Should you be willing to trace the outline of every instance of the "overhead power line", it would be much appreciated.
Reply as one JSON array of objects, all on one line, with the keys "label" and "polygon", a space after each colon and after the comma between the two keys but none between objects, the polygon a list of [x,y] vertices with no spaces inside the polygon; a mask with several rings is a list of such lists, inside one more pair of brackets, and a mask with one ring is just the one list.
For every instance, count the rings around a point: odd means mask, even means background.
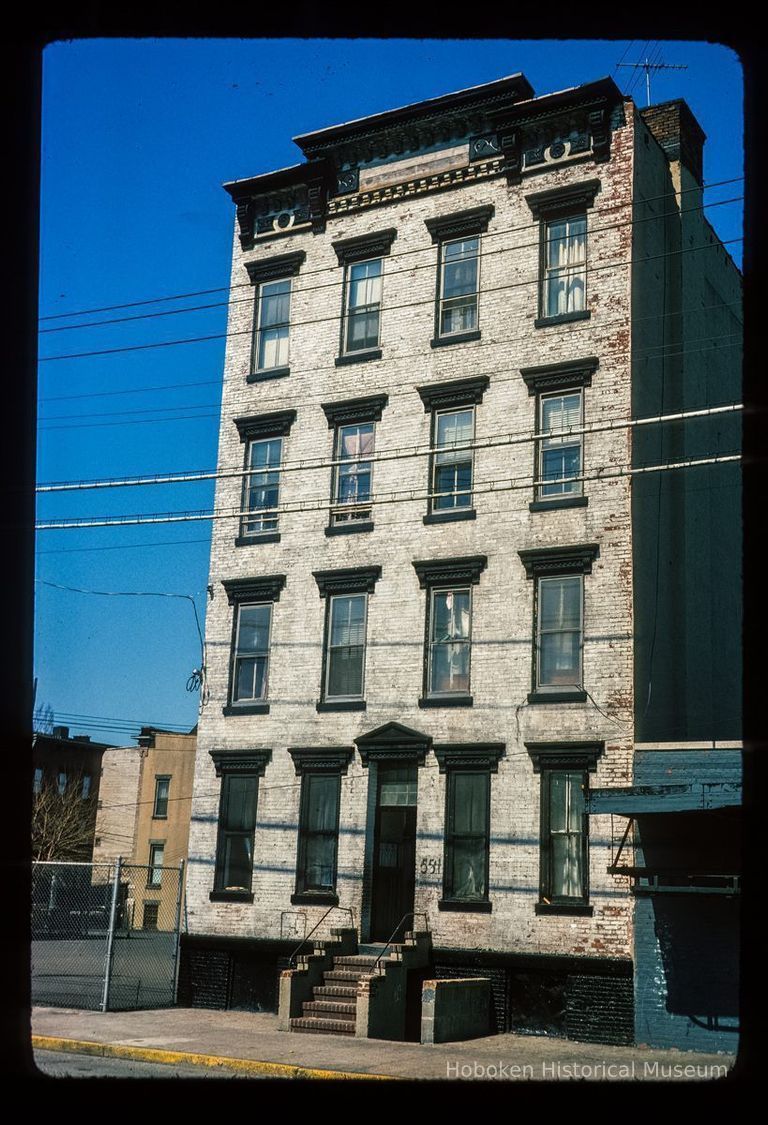
[{"label": "overhead power line", "polygon": [[[528,477],[504,478],[474,484],[472,488],[455,491],[454,495],[476,495],[525,489],[538,485],[550,485],[582,481],[599,481],[648,473],[741,461],[741,454],[735,453],[642,467],[626,467],[602,466],[588,474],[551,479],[541,479]],[[175,523],[228,518],[253,519],[253,513],[239,508],[161,514],[94,518],[79,518],[36,523],[36,530],[67,530],[93,527],[130,526],[154,523]],[[372,506],[394,503],[423,502],[437,498],[443,494],[417,488],[392,491],[374,496],[369,501]],[[335,509],[339,505],[326,496],[298,502],[293,507],[268,508],[269,517]]]},{"label": "overhead power line", "polygon": [[[132,345],[74,353],[40,357],[38,362],[50,362],[71,359],[88,358],[212,341],[252,334],[252,328],[196,337]],[[629,259],[588,267],[580,272],[584,275],[640,264],[645,264],[664,258],[706,250],[710,250],[743,241],[743,236],[735,238],[714,241],[667,251],[657,255],[648,255],[642,258]],[[535,277],[499,286],[493,286],[482,290],[481,294],[506,291],[527,286],[541,284],[538,272]],[[344,318],[341,312],[320,317],[296,321],[291,324],[292,328],[340,321]],[[428,298],[399,305],[386,305],[387,312],[424,306],[434,307],[434,294]]]},{"label": "overhead power line", "polygon": [[[683,421],[739,412],[744,408],[740,403],[731,403],[718,406],[635,419],[615,419],[564,429],[535,430],[530,428],[520,431],[462,442],[451,446],[451,452],[475,450],[535,442],[549,437],[578,436],[629,428]],[[257,475],[265,470],[249,470],[241,465],[230,469],[196,471],[141,477],[132,477],[38,485],[35,492],[45,493],[119,487],[135,487],[149,485],[163,485],[235,478]],[[377,451],[361,459],[370,464],[428,456],[440,451],[436,446],[399,447]],[[279,474],[333,468],[346,463],[348,459],[319,457],[286,461],[271,471]]]},{"label": "overhead power line", "polygon": [[[227,379],[218,378],[181,383],[126,388],[121,390],[114,390],[63,395],[45,396],[39,399],[40,403],[90,398],[119,396],[131,394],[156,393],[199,386],[217,386],[221,388],[226,387]],[[669,318],[701,313],[709,310],[727,308],[741,305],[740,299],[729,302],[722,301],[709,305],[687,306],[677,310],[669,310],[632,318],[633,324],[659,320],[664,321]],[[578,332],[593,331],[595,327],[591,324],[578,325],[570,323],[567,327],[569,338]],[[627,323],[627,316],[610,320],[601,320],[600,328]],[[315,374],[323,367],[314,367],[310,369],[291,369],[296,375]],[[423,357],[423,349],[417,353],[398,354],[397,359]],[[478,342],[475,347],[490,346],[500,346],[495,342],[485,344]],[[190,404],[189,409],[197,408]]]},{"label": "overhead power line", "polygon": [[[138,314],[130,316],[43,329],[39,329],[39,334],[86,329],[121,324],[228,307],[239,304],[252,302],[253,296],[200,305],[195,305],[185,308]],[[435,269],[434,246],[430,245],[412,250],[388,255],[387,262],[386,281],[406,274],[409,278],[418,271]],[[483,260],[497,255],[529,249],[538,249],[539,241],[488,250],[485,245],[489,238],[503,234],[539,227],[540,223],[536,222],[525,226],[485,232],[479,257]],[[659,221],[669,217],[680,217],[680,210],[660,213],[589,228],[589,236],[604,232],[651,221]],[[389,262],[414,253],[430,254],[430,261],[400,269],[389,269]],[[342,282],[338,275],[330,281],[315,285],[297,285],[294,291],[296,296],[328,289],[338,289]],[[742,201],[742,195],[685,209],[685,215]],[[600,210],[599,214],[619,207],[644,205],[648,200],[640,199],[630,204],[610,205]],[[326,267],[313,273],[338,273],[338,267]],[[302,281],[308,274],[301,274]]]},{"label": "overhead power line", "polygon": [[[44,322],[129,308],[150,304],[155,304],[232,291],[241,288],[252,288],[250,281],[223,286],[156,297],[62,313],[50,314],[39,318],[40,323]],[[703,191],[743,181],[745,176],[737,176],[717,181],[706,182],[702,185]],[[502,231],[489,231],[485,237],[492,237],[496,234],[507,233],[534,228],[537,224],[531,223],[509,228]],[[635,205],[635,200],[608,205],[600,210],[604,211],[613,210]],[[419,247],[409,251],[398,251],[392,256],[403,257],[409,254],[428,252],[429,247]],[[642,200],[643,204],[670,197],[670,192],[665,193]],[[319,269],[302,271],[304,277],[326,272],[327,266]],[[681,195],[702,190],[698,187],[684,189],[676,194]]]}]

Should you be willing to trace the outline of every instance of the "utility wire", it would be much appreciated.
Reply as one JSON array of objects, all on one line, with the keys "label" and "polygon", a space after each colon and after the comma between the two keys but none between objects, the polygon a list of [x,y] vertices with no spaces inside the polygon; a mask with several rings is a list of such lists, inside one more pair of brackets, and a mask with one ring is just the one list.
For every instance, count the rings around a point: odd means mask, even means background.
[{"label": "utility wire", "polygon": [[[251,304],[253,296],[183,308],[135,315],[131,316],[44,329],[39,329],[40,334],[115,325],[193,312],[208,311],[244,303]],[[648,215],[616,223],[589,227],[590,236],[606,231],[619,229],[628,226],[634,226],[640,223],[681,217],[681,210]],[[435,269],[434,246],[429,245],[414,251],[403,251],[401,256],[414,253],[431,253],[431,260],[421,265],[415,265],[402,269],[387,269],[384,276],[387,281],[405,274],[410,278],[418,271]],[[486,233],[478,255],[483,260],[499,254],[506,254],[526,249],[539,249],[539,241],[491,250],[485,249],[485,241],[493,235],[509,233],[513,230],[529,229],[529,226]],[[317,285],[297,285],[294,291],[295,296],[327,289],[338,289],[343,281],[338,275],[330,281]],[[742,201],[744,196],[737,196],[729,199],[717,201],[686,209],[682,214],[688,215],[700,211]],[[338,274],[338,267],[329,267],[317,272]],[[643,206],[648,200],[638,199],[632,205]],[[389,255],[387,261],[397,258],[399,255]],[[612,208],[608,207],[600,210],[599,215]],[[539,223],[529,225],[537,228]],[[620,204],[622,208],[630,204]]]},{"label": "utility wire", "polygon": [[[40,399],[40,403],[90,398],[119,396],[131,394],[152,393],[199,386],[214,386],[225,387],[232,377],[172,384],[146,386],[99,392],[86,392],[75,394],[47,396]],[[709,305],[687,306],[677,310],[666,310],[662,312],[631,318],[634,324],[699,313],[715,309],[729,308],[742,305],[741,299],[728,302],[722,301]],[[576,332],[593,331],[593,324],[568,324],[569,339]],[[624,317],[599,322],[602,328],[626,323],[628,317]],[[314,374],[324,368],[294,370],[296,375]],[[399,359],[423,356],[423,348],[420,352],[397,356]],[[739,324],[737,315],[732,314]],[[477,343],[478,347],[488,345]],[[491,346],[498,346],[494,341]]]},{"label": "utility wire", "polygon": [[[52,314],[38,318],[41,322],[136,307],[143,305],[161,303],[231,291],[241,288],[252,288],[252,283],[248,281],[209,289],[204,289],[92,308],[65,313]],[[676,193],[678,196],[744,181],[744,176],[737,176],[717,181],[705,182],[702,187],[688,188]],[[501,234],[536,228],[538,223],[533,222],[486,233],[486,238]],[[400,258],[411,254],[428,252],[433,247],[419,247],[408,251],[397,251],[389,258]],[[616,203],[601,208],[601,212],[638,205],[635,200],[624,203]],[[316,269],[301,271],[304,277],[327,272],[328,266]],[[668,192],[642,200],[643,203],[669,198],[672,193]]]},{"label": "utility wire", "polygon": [[[50,362],[70,359],[87,358],[219,340],[252,334],[252,328],[180,339],[81,352],[40,357],[39,362]],[[645,264],[674,255],[691,253],[709,249],[721,248],[736,242],[744,242],[744,237],[740,236],[733,239],[712,241],[695,246],[690,246],[640,258],[615,261],[581,270],[581,276],[639,264]],[[498,292],[540,284],[539,273],[535,277],[499,286],[494,286],[481,290],[479,295]],[[434,307],[435,299],[434,294],[426,299],[409,301],[405,304],[384,306],[383,311],[388,312],[426,306]],[[341,321],[344,317],[343,312],[321,317],[294,321],[291,328]]]},{"label": "utility wire", "polygon": [[[530,489],[532,485],[566,483],[581,481],[602,480],[648,473],[741,461],[741,454],[735,453],[651,466],[633,467],[603,466],[589,474],[542,480],[528,477],[506,478],[477,483],[470,489],[456,490],[455,495],[476,495],[514,490]],[[104,517],[91,519],[78,518],[36,523],[36,530],[69,530],[79,528],[140,525],[154,523],[177,523],[228,518],[253,519],[255,513],[238,508],[159,514]],[[436,498],[445,494],[413,488],[393,491],[373,497],[369,502],[372,506],[394,503],[422,502]],[[339,505],[326,496],[298,502],[298,506],[267,509],[269,517],[310,512],[332,511]]]},{"label": "utility wire", "polygon": [[[573,437],[622,429],[697,419],[738,412],[744,409],[741,403],[730,403],[717,406],[634,419],[621,418],[591,423],[578,427],[559,428],[555,427],[545,430],[527,429],[450,445],[450,452],[457,452],[529,443],[552,437]],[[297,471],[314,471],[336,467],[348,463],[349,459],[338,458],[330,459],[321,457],[288,460],[271,470],[238,467],[139,477],[115,478],[100,480],[43,484],[36,487],[36,493],[75,491],[103,488],[174,484],[257,476],[267,471],[279,474]],[[379,451],[357,459],[372,464],[432,455],[441,451],[442,447],[426,445],[393,448]]]}]

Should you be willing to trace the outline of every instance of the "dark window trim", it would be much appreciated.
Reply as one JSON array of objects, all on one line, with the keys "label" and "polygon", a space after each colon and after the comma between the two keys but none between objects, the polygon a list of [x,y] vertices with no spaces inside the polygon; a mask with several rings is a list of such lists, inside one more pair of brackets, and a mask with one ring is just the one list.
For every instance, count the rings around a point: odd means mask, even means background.
[{"label": "dark window trim", "polygon": [[335,366],[344,366],[362,362],[381,359],[383,354],[382,349],[378,347],[376,348],[350,352],[339,355],[335,357],[334,362]]},{"label": "dark window trim", "polygon": [[264,371],[250,372],[246,377],[246,383],[256,383],[290,375],[290,366],[271,368],[262,370]]},{"label": "dark window trim", "polygon": [[306,251],[299,250],[294,252],[269,258],[246,262],[245,266],[251,283],[256,285],[271,281],[286,279],[297,275],[306,258]]},{"label": "dark window trim", "polygon": [[551,835],[549,826],[550,810],[550,788],[552,776],[558,773],[578,773],[582,775],[584,788],[588,790],[589,774],[596,770],[598,757],[603,753],[605,745],[604,741],[586,742],[526,742],[525,746],[532,760],[534,772],[540,774],[540,856],[539,901],[535,907],[536,914],[555,914],[592,915],[592,909],[589,903],[589,822],[587,812],[583,813],[582,850],[583,895],[576,897],[554,896],[551,889],[552,881],[551,861],[552,857]]},{"label": "dark window trim", "polygon": [[427,512],[423,518],[425,523],[440,522],[432,517],[448,515],[453,518],[473,518],[469,515],[455,514],[468,512],[475,510],[470,506],[474,499],[474,490],[469,492],[470,507],[456,507],[434,510],[435,496],[435,470],[437,454],[443,451],[437,447],[437,441],[439,426],[439,419],[442,415],[468,409],[472,409],[472,431],[471,448],[465,451],[469,454],[471,465],[471,485],[474,485],[474,448],[476,432],[476,405],[468,403],[460,407],[434,408],[431,413],[430,420],[430,451],[428,463],[428,487]]},{"label": "dark window trim", "polygon": [[352,424],[361,424],[380,421],[384,409],[388,403],[388,395],[383,393],[375,395],[320,404],[321,408],[325,414],[329,429],[334,429],[341,425]]},{"label": "dark window trim", "polygon": [[287,750],[294,764],[296,776],[300,777],[312,772],[321,773],[338,773],[341,777],[347,774],[349,764],[354,755],[354,747],[346,746],[324,746],[322,747],[288,747]]},{"label": "dark window trim", "polygon": [[168,782],[168,793],[170,790],[170,783],[172,779],[172,775],[164,774],[155,774],[155,796],[153,804],[153,810],[152,819],[157,820],[168,820],[167,806],[169,799],[167,795],[165,799],[166,808],[166,812],[162,814],[157,813],[158,791],[158,783],[163,781]]},{"label": "dark window trim", "polygon": [[485,391],[489,388],[490,378],[484,375],[472,378],[453,380],[446,382],[422,385],[416,389],[424,405],[425,413],[430,413],[437,409],[450,409],[482,404]]},{"label": "dark window trim", "polygon": [[437,348],[457,344],[473,342],[481,339],[481,330],[477,329],[465,332],[442,336],[435,336],[430,341],[430,348]]},{"label": "dark window trim", "polygon": [[260,703],[256,702],[239,704],[235,701],[222,707],[222,714],[226,716],[268,714],[270,711],[270,704],[266,702]]},{"label": "dark window trim", "polygon": [[318,587],[320,598],[326,598],[330,595],[341,594],[374,593],[376,584],[381,575],[382,567],[378,565],[368,567],[354,568],[346,568],[312,572]]},{"label": "dark window trim", "polygon": [[[336,710],[366,710],[364,694],[361,698],[327,697],[328,668],[331,628],[331,609],[334,596],[362,596],[366,598],[365,607],[365,627],[363,649],[363,692],[366,688],[365,667],[367,651],[368,611],[368,595],[374,592],[375,584],[380,574],[379,568],[365,568],[361,571],[352,571],[349,577],[336,578],[333,572],[317,572],[315,576],[321,595],[325,602],[324,614],[320,698],[316,705],[317,712]],[[338,589],[328,585],[329,581],[344,586],[348,583],[354,588]]]},{"label": "dark window trim", "polygon": [[285,574],[273,575],[239,579],[222,580],[222,584],[226,592],[228,601],[231,606],[244,602],[275,602],[280,600],[280,595],[286,584],[286,578]]},{"label": "dark window trim", "polygon": [[316,703],[316,711],[320,713],[333,712],[341,712],[364,711],[368,708],[365,699],[338,699],[325,697]]},{"label": "dark window trim", "polygon": [[264,776],[266,768],[271,759],[272,749],[219,750],[213,748],[208,752],[214,764],[216,777],[222,777],[225,773],[234,774],[255,774],[260,777]]},{"label": "dark window trim", "polygon": [[234,541],[234,546],[239,547],[255,546],[262,544],[276,543],[281,541],[281,533],[276,532],[260,532],[249,534],[238,535]]},{"label": "dark window trim", "polygon": [[573,574],[591,574],[592,564],[599,556],[599,543],[588,543],[549,548],[520,549],[518,554],[525,568],[527,578]]},{"label": "dark window trim", "polygon": [[[253,902],[252,888],[254,845],[260,783],[272,755],[271,749],[232,751],[212,749],[209,753],[214,765],[216,776],[222,779],[219,795],[214,873],[214,885],[209,897],[211,901],[230,901]],[[227,890],[219,884],[224,875],[225,830],[221,829],[229,788],[229,780],[235,777],[255,777],[255,807],[253,816],[254,828],[250,834],[251,848],[251,859],[250,882],[248,888]],[[238,834],[229,829],[230,836]],[[249,835],[241,831],[240,836]]]},{"label": "dark window trim", "polygon": [[520,373],[528,388],[529,397],[544,393],[582,388],[591,386],[592,376],[599,366],[598,357],[589,356],[584,359],[524,368],[520,369]]},{"label": "dark window trim", "polygon": [[345,523],[333,524],[326,526],[323,533],[328,537],[359,533],[369,532],[374,530],[374,522],[371,520],[361,520],[357,521],[349,521]]},{"label": "dark window trim", "polygon": [[[587,500],[584,491],[584,479],[585,443],[584,422],[585,406],[583,386],[577,383],[569,386],[556,386],[551,389],[541,390],[535,393],[535,432],[537,436],[533,444],[533,474],[534,486],[534,500],[529,503],[529,510],[534,511],[545,510],[549,507],[573,507],[586,506]],[[567,394],[578,394],[580,398],[580,411],[581,419],[579,428],[582,432],[578,435],[580,455],[579,479],[577,483],[580,491],[548,497],[536,496],[546,483],[540,474],[542,470],[544,437],[540,436],[541,432],[542,397],[564,396]]]},{"label": "dark window trim", "polygon": [[433,695],[423,695],[418,701],[418,706],[422,709],[429,708],[452,707],[472,707],[474,702],[473,695],[455,693],[457,694]]},{"label": "dark window trim", "polygon": [[295,409],[245,417],[234,418],[233,421],[238,431],[241,443],[246,443],[254,439],[259,440],[287,436],[296,420],[297,412]]},{"label": "dark window trim", "polygon": [[475,585],[479,584],[481,574],[487,566],[487,555],[470,556],[413,561],[412,565],[416,571],[421,590],[432,586]]},{"label": "dark window trim", "polygon": [[423,220],[432,238],[433,244],[438,244],[444,241],[449,241],[463,237],[468,237],[485,233],[495,212],[494,205],[489,204]]},{"label": "dark window trim", "polygon": [[389,255],[393,242],[397,236],[397,228],[388,228],[377,232],[340,240],[331,243],[339,265],[346,265],[370,259],[378,259]]},{"label": "dark window trim", "polygon": [[[499,758],[504,751],[505,744],[445,744],[433,746],[442,773],[446,773],[443,856],[443,878],[442,895],[437,908],[450,910],[485,913],[491,911],[489,869],[491,825],[491,773],[497,772]],[[454,894],[448,894],[449,870],[453,870],[448,856],[454,840],[452,807],[455,803],[454,780],[458,772],[485,775],[487,820],[485,828],[484,869],[485,896],[480,899],[460,899]]]},{"label": "dark window trim", "polygon": [[209,901],[214,902],[234,902],[253,903],[254,899],[254,892],[222,891],[218,891],[214,890],[209,893]]},{"label": "dark window trim", "polygon": [[592,207],[596,196],[601,187],[601,180],[591,179],[556,188],[525,195],[525,200],[534,218],[547,221],[572,215]]},{"label": "dark window trim", "polygon": [[577,508],[588,506],[588,497],[583,494],[579,495],[556,497],[549,499],[543,499],[529,502],[529,510],[533,512],[557,509]]},{"label": "dark window trim", "polygon": [[[162,880],[162,872],[165,867],[165,849],[167,844],[167,840],[150,840],[148,857],[146,889],[152,889],[157,890],[161,888]],[[156,848],[162,848],[163,852],[163,857],[160,864],[156,864],[153,859]],[[159,878],[157,882],[152,882],[152,875],[156,869],[159,873]]]},{"label": "dark window trim", "polygon": [[543,328],[565,324],[571,322],[590,319],[592,312],[588,309],[584,309],[569,313],[561,314],[552,317],[542,316],[537,317],[534,321],[534,328]]},{"label": "dark window trim", "polygon": [[329,892],[296,891],[290,895],[290,904],[299,905],[334,906],[339,904],[339,900],[338,894]]},{"label": "dark window trim", "polygon": [[424,515],[423,522],[426,525],[432,525],[459,521],[476,519],[476,510],[473,508],[463,508],[465,509],[441,510],[436,512],[432,511]]},{"label": "dark window trim", "polygon": [[[292,903],[308,901],[320,905],[338,905],[337,887],[338,873],[338,848],[341,805],[341,777],[347,773],[348,763],[354,752],[352,748],[331,748],[330,752],[324,748],[289,748],[288,752],[293,757],[297,775],[302,777],[300,793],[295,888],[291,898]],[[336,821],[333,830],[327,830],[327,835],[333,835],[334,845],[331,883],[329,887],[314,890],[303,885],[306,879],[307,815],[309,788],[308,779],[313,776],[324,776],[336,778]],[[329,762],[326,766],[318,765],[324,758]],[[308,762],[307,755],[314,755]]]},{"label": "dark window trim", "polygon": [[[548,704],[578,702],[586,702],[588,697],[586,691],[581,688],[575,687],[570,691],[563,688],[554,688],[550,690],[542,686],[529,691],[527,698],[528,702],[534,704]],[[535,651],[534,653],[534,666],[535,664]]]}]

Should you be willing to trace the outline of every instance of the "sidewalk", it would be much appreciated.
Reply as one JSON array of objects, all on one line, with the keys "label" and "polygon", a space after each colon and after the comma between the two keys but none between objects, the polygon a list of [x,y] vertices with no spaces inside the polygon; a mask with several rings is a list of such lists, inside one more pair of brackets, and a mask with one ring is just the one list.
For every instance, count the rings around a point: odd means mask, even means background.
[{"label": "sidewalk", "polygon": [[451,1044],[429,1045],[280,1032],[275,1014],[176,1008],[159,1010],[109,1013],[53,1008],[34,1008],[32,1014],[33,1049],[62,1050],[168,1063],[183,1062],[206,1066],[226,1066],[248,1077],[407,1079],[594,1080],[714,1080],[725,1075],[735,1061],[734,1056],[578,1043],[566,1040],[507,1034]]}]

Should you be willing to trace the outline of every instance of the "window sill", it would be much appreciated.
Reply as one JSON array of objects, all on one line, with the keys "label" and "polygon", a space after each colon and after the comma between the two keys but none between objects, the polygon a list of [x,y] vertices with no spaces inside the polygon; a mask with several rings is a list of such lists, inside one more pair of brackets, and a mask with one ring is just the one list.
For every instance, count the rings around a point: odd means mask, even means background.
[{"label": "window sill", "polygon": [[270,710],[270,703],[251,703],[253,704],[233,705],[228,705],[222,708],[222,713],[226,716],[244,715],[267,714]]},{"label": "window sill", "polygon": [[167,813],[166,815],[158,814],[152,814],[152,820],[159,820],[164,821],[168,819]]},{"label": "window sill", "polygon": [[546,691],[538,690],[530,692],[527,698],[529,703],[554,703],[577,702],[586,702],[587,698],[587,693],[581,689]]},{"label": "window sill", "polygon": [[374,530],[374,525],[373,521],[361,521],[345,523],[331,524],[325,528],[325,536],[330,537],[342,535],[368,532]]},{"label": "window sill", "polygon": [[560,497],[549,499],[536,500],[529,504],[529,511],[543,511],[553,509],[560,509],[584,507],[588,506],[588,498],[585,496],[572,496],[570,497]]},{"label": "window sill", "polygon": [[430,346],[434,348],[475,341],[481,339],[481,334],[480,330],[474,330],[469,332],[459,333],[449,336],[440,336],[433,338],[430,342]]},{"label": "window sill", "polygon": [[254,900],[254,893],[243,891],[212,891],[209,895],[209,900],[213,902],[239,902],[252,903]]},{"label": "window sill", "polygon": [[534,322],[534,328],[544,328],[589,319],[591,315],[590,310],[581,310],[576,312],[568,313],[550,317],[539,317]]},{"label": "window sill", "polygon": [[280,542],[281,536],[279,532],[265,532],[251,535],[241,535],[236,538],[234,542],[235,546],[238,547]]},{"label": "window sill", "polygon": [[472,508],[443,511],[431,512],[423,517],[423,524],[428,525],[476,519],[476,511]]},{"label": "window sill", "polygon": [[147,882],[144,888],[149,891],[161,891],[162,887],[160,883],[151,883]]},{"label": "window sill", "polygon": [[343,366],[365,361],[377,360],[382,358],[382,351],[380,347],[376,349],[366,350],[358,352],[351,352],[335,357],[334,362],[336,366]]},{"label": "window sill", "polygon": [[341,712],[364,711],[368,708],[365,700],[340,700],[338,701],[328,700],[316,702],[316,708],[317,712]]},{"label": "window sill", "polygon": [[581,903],[568,904],[544,903],[539,902],[535,904],[535,913],[538,915],[559,915],[582,916],[593,916],[593,906]]},{"label": "window sill", "polygon": [[297,892],[291,895],[291,904],[300,905],[337,906],[339,901],[337,894],[328,892]]},{"label": "window sill", "polygon": [[485,900],[476,900],[472,901],[464,900],[440,899],[438,902],[438,911],[447,911],[477,913],[492,913],[492,902]]},{"label": "window sill", "polygon": [[457,694],[452,696],[434,697],[423,697],[418,700],[418,707],[423,708],[456,707],[469,707],[473,706],[473,695],[461,695]]},{"label": "window sill", "polygon": [[290,367],[286,366],[249,373],[246,377],[246,383],[256,383],[276,378],[284,377],[290,375]]}]

